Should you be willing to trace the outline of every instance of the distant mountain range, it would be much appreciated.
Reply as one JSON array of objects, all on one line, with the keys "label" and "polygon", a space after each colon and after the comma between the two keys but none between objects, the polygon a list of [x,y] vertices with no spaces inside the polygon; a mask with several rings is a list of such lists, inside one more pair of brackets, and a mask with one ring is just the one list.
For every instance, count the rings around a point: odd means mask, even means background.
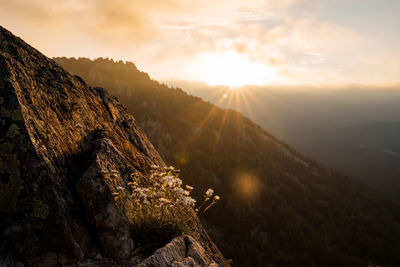
[{"label": "distant mountain range", "polygon": [[[268,130],[274,129],[299,128],[327,128],[361,126],[370,123],[385,121],[400,121],[400,85],[391,87],[376,87],[358,86],[343,88],[336,88],[324,87],[320,88],[298,87],[249,86],[242,88],[231,88],[224,86],[211,86],[201,83],[194,83],[182,81],[170,81],[166,83],[183,88],[187,92],[225,108],[230,108],[239,111]],[[272,131],[276,135],[280,136],[280,132]]]},{"label": "distant mountain range", "polygon": [[201,199],[201,193],[210,185],[223,199],[203,216],[203,220],[208,231],[226,256],[233,259],[233,264],[240,266],[366,266],[370,264],[400,266],[400,207],[388,201],[370,188],[345,175],[325,167],[296,151],[236,111],[223,109],[186,93],[181,89],[168,87],[150,79],[149,75],[138,70],[133,63],[115,62],[108,59],[81,59],[55,58],[56,62],[71,72],[81,77],[90,85],[103,87],[116,96],[135,117],[165,161],[181,169],[184,182],[194,185],[196,198]]},{"label": "distant mountain range", "polygon": [[372,186],[379,189],[393,197],[399,202],[400,198],[400,122],[380,122],[378,123],[372,123],[361,126],[329,128],[300,128],[286,129],[285,134],[281,137],[302,152],[328,165],[345,172],[355,177],[367,182]]}]

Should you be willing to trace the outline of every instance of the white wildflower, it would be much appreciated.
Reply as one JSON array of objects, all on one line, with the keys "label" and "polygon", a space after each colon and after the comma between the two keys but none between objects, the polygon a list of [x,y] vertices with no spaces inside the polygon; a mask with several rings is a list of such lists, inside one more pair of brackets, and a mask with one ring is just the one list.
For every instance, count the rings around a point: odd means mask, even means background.
[{"label": "white wildflower", "polygon": [[171,180],[175,179],[175,177],[171,175],[166,175],[168,176],[164,176],[164,179]]},{"label": "white wildflower", "polygon": [[178,195],[183,195],[185,190],[181,189],[183,188],[177,187],[173,189]]},{"label": "white wildflower", "polygon": [[216,195],[215,197],[214,195],[214,200],[216,201],[220,200],[220,196]]},{"label": "white wildflower", "polygon": [[186,189],[190,191],[194,189],[192,186],[186,185],[186,187],[185,185]]},{"label": "white wildflower", "polygon": [[210,188],[208,189],[207,190],[205,194],[207,197],[211,197],[213,195],[214,191],[214,190]]},{"label": "white wildflower", "polygon": [[185,197],[180,201],[183,205],[188,206],[193,206],[196,202],[196,200],[190,197]]}]

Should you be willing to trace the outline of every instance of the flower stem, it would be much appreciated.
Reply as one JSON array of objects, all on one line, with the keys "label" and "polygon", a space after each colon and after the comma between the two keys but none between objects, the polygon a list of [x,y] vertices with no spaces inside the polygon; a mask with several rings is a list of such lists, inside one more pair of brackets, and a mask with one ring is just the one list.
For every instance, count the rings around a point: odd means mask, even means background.
[{"label": "flower stem", "polygon": [[201,215],[205,213],[208,209],[216,203],[216,201],[212,201],[212,203],[205,208],[199,215]]},{"label": "flower stem", "polygon": [[198,208],[196,208],[195,212],[198,213],[203,205],[210,199],[207,197],[206,196],[204,200]]}]

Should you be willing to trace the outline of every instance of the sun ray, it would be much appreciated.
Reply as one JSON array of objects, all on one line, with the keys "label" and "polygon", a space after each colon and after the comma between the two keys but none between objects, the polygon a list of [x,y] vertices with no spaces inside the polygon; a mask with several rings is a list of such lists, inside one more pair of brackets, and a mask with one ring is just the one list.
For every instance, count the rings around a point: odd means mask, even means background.
[{"label": "sun ray", "polygon": [[[217,104],[212,106],[212,107],[207,114],[200,122],[196,127],[199,129],[202,129],[210,119],[211,118],[221,110],[221,108],[219,108],[219,106],[224,99],[223,95],[217,102]],[[184,150],[189,146],[197,139],[195,136],[191,136],[191,137],[184,141],[182,145],[181,150],[176,154],[184,154]],[[200,102],[195,104],[200,104]],[[195,107],[191,107],[194,109],[195,109]]]},{"label": "sun ray", "polygon": [[246,111],[251,119],[254,118],[254,114],[249,102],[248,97],[250,94],[248,90],[244,89],[239,92],[240,93],[240,97],[243,103],[245,108],[246,108]]},{"label": "sun ray", "polygon": [[[218,134],[221,134],[224,127],[226,121],[228,117],[231,112],[231,111],[226,108],[227,109],[224,109],[222,117],[217,131]],[[233,97],[233,95],[231,92],[230,94],[225,96],[224,98],[227,98],[228,103],[227,104],[228,108],[231,105]],[[216,140],[215,138],[215,142],[218,142],[217,138]],[[215,147],[215,144],[214,145]]]}]

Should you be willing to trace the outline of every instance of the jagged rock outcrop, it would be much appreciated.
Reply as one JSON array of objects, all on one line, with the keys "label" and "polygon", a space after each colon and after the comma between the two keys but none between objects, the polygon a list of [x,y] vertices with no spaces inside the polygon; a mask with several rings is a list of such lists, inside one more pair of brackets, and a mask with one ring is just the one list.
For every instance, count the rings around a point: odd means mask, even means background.
[{"label": "jagged rock outcrop", "polygon": [[199,243],[190,236],[181,236],[174,239],[168,244],[162,248],[158,249],[154,254],[142,262],[138,267],[149,267],[153,266],[166,267],[171,266],[175,267],[204,266],[214,267],[218,266],[214,261],[209,258],[204,250]]},{"label": "jagged rock outcrop", "polygon": [[[101,88],[90,88],[80,77],[71,75],[55,63],[0,26],[0,215],[0,265],[56,266],[75,263],[81,266],[96,266],[135,265],[139,258],[132,259],[132,254],[135,250],[135,244],[126,214],[117,207],[112,196],[115,188],[106,181],[112,175],[118,184],[125,187],[130,173],[137,171],[147,174],[152,164],[164,166],[164,162],[133,118],[116,99]],[[198,265],[216,263],[224,266],[223,257],[193,215],[192,220],[196,228],[190,243],[197,247],[191,257]],[[169,263],[152,261],[156,265]],[[188,240],[188,236],[176,240]],[[181,256],[173,261],[181,261]],[[167,258],[159,257],[161,261]]]}]

